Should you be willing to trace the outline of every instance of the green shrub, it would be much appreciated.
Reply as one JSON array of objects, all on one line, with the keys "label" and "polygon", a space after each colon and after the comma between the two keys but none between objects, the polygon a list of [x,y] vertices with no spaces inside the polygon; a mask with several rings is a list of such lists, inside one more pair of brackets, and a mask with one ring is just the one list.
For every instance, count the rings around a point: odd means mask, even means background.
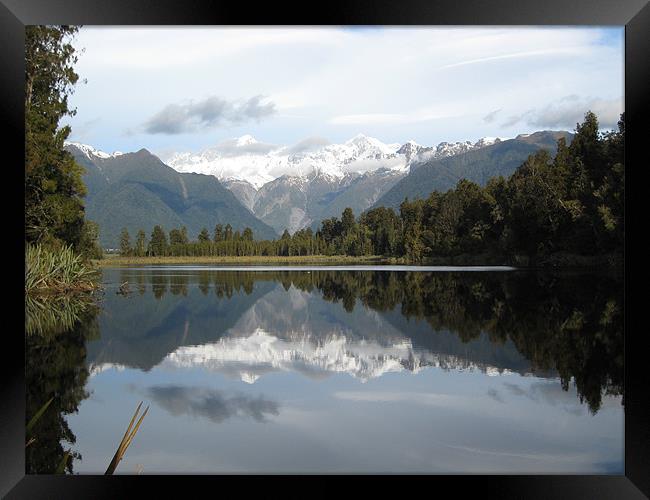
[{"label": "green shrub", "polygon": [[55,249],[39,244],[35,245],[27,244],[25,251],[25,290],[26,294],[43,292],[91,291],[98,288],[98,272],[85,261],[81,255],[75,253],[68,245],[59,249]]}]

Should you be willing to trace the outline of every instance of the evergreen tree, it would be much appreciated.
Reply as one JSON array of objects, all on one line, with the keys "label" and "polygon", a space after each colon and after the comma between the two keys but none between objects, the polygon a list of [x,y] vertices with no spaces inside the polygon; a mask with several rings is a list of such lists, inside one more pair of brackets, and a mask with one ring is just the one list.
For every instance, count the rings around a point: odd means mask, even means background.
[{"label": "evergreen tree", "polygon": [[99,234],[99,225],[92,221],[85,219],[80,240],[78,244],[78,249],[81,253],[89,258],[96,259],[103,259],[103,248],[98,244]]},{"label": "evergreen tree", "polygon": [[199,243],[206,243],[210,241],[210,236],[208,231],[207,228],[203,228],[200,233],[199,232],[198,239]]},{"label": "evergreen tree", "polygon": [[162,256],[166,255],[167,249],[167,238],[165,233],[161,226],[157,225],[153,229],[152,233],[148,248],[148,253],[153,256]]},{"label": "evergreen tree", "polygon": [[146,251],[146,236],[144,230],[140,229],[137,234],[135,248],[135,252],[137,256],[144,256]]},{"label": "evergreen tree", "polygon": [[130,236],[128,231],[126,227],[122,229],[120,236],[120,254],[124,256],[131,255],[132,251],[130,240]]},{"label": "evergreen tree", "polygon": [[223,227],[222,224],[216,224],[214,232],[214,242],[217,243],[223,241],[224,239]]},{"label": "evergreen tree", "polygon": [[84,231],[84,209],[82,198],[86,192],[82,177],[83,170],[63,148],[63,143],[70,133],[70,126],[59,127],[60,118],[74,115],[75,111],[68,108],[68,98],[79,78],[72,66],[78,60],[70,42],[79,29],[74,26],[27,26],[25,35],[25,237],[28,242],[61,242],[72,245],[78,249]]},{"label": "evergreen tree", "polygon": [[182,230],[176,229],[172,229],[169,234],[169,244],[172,245],[180,245],[184,243],[183,238],[181,231]]},{"label": "evergreen tree", "polygon": [[355,217],[352,209],[348,207],[343,210],[341,221],[341,229],[343,235],[347,234],[355,225]]}]

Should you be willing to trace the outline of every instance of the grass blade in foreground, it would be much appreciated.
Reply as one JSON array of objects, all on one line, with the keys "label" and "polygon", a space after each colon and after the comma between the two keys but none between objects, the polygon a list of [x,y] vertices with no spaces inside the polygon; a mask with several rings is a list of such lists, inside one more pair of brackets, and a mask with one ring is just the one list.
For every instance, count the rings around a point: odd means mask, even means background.
[{"label": "grass blade in foreground", "polygon": [[141,423],[148,411],[149,407],[147,407],[139,419],[133,431],[131,431],[134,422],[139,413],[142,403],[140,402],[119,445],[117,450],[104,475],[112,475],[114,472],[117,466],[122,459],[126,450],[131,443],[138,430]]}]

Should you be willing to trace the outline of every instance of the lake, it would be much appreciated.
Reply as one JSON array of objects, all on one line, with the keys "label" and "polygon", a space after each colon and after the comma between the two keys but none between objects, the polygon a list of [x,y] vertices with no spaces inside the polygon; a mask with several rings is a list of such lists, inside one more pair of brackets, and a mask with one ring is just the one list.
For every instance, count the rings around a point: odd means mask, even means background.
[{"label": "lake", "polygon": [[[70,448],[74,453],[68,472],[103,475],[139,401],[151,407],[116,473],[232,473],[387,472],[537,474],[624,474],[624,447],[622,281],[612,276],[590,273],[544,273],[507,268],[329,267],[252,267],[154,266],[103,270],[104,293],[98,307],[65,303],[27,308],[26,372],[28,417],[53,395],[53,403],[33,431],[40,439],[27,449],[27,473],[50,473]],[[128,291],[117,293],[125,281]]]}]

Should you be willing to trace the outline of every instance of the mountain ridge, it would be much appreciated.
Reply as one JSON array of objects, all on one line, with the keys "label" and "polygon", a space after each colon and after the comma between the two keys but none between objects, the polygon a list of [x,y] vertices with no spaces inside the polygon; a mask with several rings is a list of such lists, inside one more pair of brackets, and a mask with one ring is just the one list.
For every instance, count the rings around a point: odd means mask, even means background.
[{"label": "mountain ridge", "polygon": [[379,198],[372,208],[383,206],[398,210],[401,203],[405,198],[414,199],[426,199],[433,190],[443,192],[455,187],[458,181],[464,178],[484,186],[490,178],[500,175],[506,177],[512,174],[528,157],[541,149],[545,149],[554,154],[557,147],[557,140],[563,137],[569,142],[574,137],[572,133],[564,131],[539,131],[531,134],[521,134],[512,139],[502,140],[455,155],[431,159],[417,164],[417,168],[412,168],[409,173]]},{"label": "mountain ridge", "polygon": [[98,223],[100,228],[100,243],[107,248],[119,248],[119,237],[122,227],[126,227],[133,241],[138,230],[143,229],[149,238],[154,225],[161,225],[166,231],[186,225],[191,238],[195,237],[204,226],[211,232],[217,223],[231,224],[234,231],[250,227],[258,238],[275,238],[275,231],[252,214],[235,196],[214,177],[195,173],[180,173],[165,164],[157,157],[144,148],[132,153],[122,153],[110,155],[94,149],[83,148],[74,143],[66,143],[65,147],[86,170],[83,178],[88,191],[85,201],[87,217]]}]

